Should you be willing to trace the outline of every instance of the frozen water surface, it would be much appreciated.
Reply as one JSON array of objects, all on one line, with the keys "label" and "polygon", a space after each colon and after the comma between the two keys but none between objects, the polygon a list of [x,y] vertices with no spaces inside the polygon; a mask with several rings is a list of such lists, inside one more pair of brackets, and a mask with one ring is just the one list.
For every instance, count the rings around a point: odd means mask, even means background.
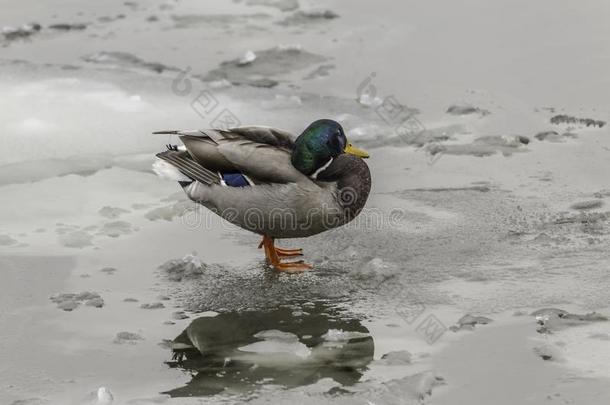
[{"label": "frozen water surface", "polygon": [[[0,269],[0,404],[86,404],[102,400],[119,404],[249,403],[364,404],[546,403],[553,400],[580,403],[608,403],[608,321],[555,319],[553,334],[542,333],[533,311],[554,306],[571,314],[610,314],[608,295],[609,234],[608,125],[587,125],[587,119],[609,122],[608,84],[610,33],[607,2],[431,2],[245,1],[62,2],[52,5],[28,0],[15,4],[0,0],[0,33]],[[299,275],[277,274],[264,264],[257,239],[188,201],[176,184],[158,179],[151,170],[154,154],[176,138],[150,135],[154,130],[211,127],[223,110],[242,124],[272,125],[298,134],[311,120],[325,117],[340,120],[354,144],[368,148],[374,188],[366,208],[353,224],[304,240],[282,240],[281,246],[300,246],[316,269]],[[462,327],[465,315],[494,322]]]}]

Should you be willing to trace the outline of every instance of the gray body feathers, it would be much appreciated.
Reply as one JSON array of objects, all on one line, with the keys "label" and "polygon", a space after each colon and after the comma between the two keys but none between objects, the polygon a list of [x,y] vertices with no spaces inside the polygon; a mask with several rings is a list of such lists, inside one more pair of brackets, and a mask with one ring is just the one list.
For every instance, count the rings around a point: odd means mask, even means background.
[{"label": "gray body feathers", "polygon": [[[189,184],[181,183],[186,193],[190,199],[203,205],[230,222],[252,232],[277,238],[293,238],[310,236],[342,225],[354,219],[363,207],[370,190],[370,173],[363,160],[353,156],[341,155],[317,176],[319,180],[313,179],[298,171],[290,161],[294,141],[290,134],[276,129],[263,127],[244,127],[227,131],[211,130],[182,132],[178,131],[163,131],[179,135],[187,151],[168,150],[156,156],[173,165],[182,173],[194,181]],[[255,184],[249,187],[227,187],[222,184],[218,172],[242,172]]]}]

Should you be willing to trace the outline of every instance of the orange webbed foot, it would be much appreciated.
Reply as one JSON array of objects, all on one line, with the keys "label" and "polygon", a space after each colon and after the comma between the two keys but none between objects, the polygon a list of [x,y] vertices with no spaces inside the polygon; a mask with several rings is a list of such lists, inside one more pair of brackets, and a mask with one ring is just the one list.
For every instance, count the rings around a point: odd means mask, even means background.
[{"label": "orange webbed foot", "polygon": [[278,248],[274,246],[274,239],[265,235],[258,248],[264,248],[267,262],[278,271],[290,273],[299,273],[314,268],[310,264],[304,263],[302,260],[293,262],[285,262],[281,261],[281,258],[302,256],[302,249],[294,249]]}]

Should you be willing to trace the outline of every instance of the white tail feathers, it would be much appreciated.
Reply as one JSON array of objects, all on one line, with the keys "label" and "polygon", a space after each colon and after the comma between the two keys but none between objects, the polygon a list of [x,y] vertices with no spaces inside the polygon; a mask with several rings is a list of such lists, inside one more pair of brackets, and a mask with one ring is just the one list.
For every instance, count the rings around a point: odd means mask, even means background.
[{"label": "white tail feathers", "polygon": [[188,182],[193,180],[188,177],[180,172],[177,168],[166,161],[159,158],[158,157],[154,163],[153,162],[152,168],[155,174],[161,178],[167,180]]}]

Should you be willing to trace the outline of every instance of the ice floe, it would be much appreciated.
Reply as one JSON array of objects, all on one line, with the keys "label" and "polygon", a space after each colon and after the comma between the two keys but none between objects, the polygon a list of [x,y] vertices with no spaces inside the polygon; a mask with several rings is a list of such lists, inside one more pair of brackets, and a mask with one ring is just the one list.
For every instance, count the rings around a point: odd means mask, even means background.
[{"label": "ice floe", "polygon": [[256,57],[253,60],[251,55],[249,59],[252,59],[249,63],[244,64],[241,58],[227,61],[222,63],[218,68],[211,71],[204,75],[198,77],[205,81],[216,81],[224,79],[234,84],[243,84],[252,85],[256,87],[267,87],[260,84],[260,80],[275,80],[278,76],[285,75],[294,71],[299,70],[324,61],[325,57],[301,49],[276,47],[255,52]]},{"label": "ice floe", "polygon": [[83,230],[77,230],[67,233],[58,235],[59,242],[62,246],[70,248],[82,248],[94,245],[92,244],[93,236],[89,233]]},{"label": "ice floe", "polygon": [[113,342],[117,344],[134,344],[144,339],[140,334],[132,332],[123,331],[117,333],[115,338],[114,338]]},{"label": "ice floe", "polygon": [[77,308],[82,302],[87,306],[101,308],[104,306],[104,302],[100,294],[93,292],[85,291],[80,293],[64,293],[56,294],[50,297],[51,301],[56,304],[58,308],[67,311],[71,311]]},{"label": "ice floe", "polygon": [[308,10],[299,10],[288,16],[284,19],[278,22],[279,25],[292,26],[299,25],[303,25],[326,21],[338,18],[340,16],[335,12],[328,9],[312,9]]},{"label": "ice floe", "polygon": [[288,332],[283,332],[279,330],[267,330],[256,333],[253,337],[263,340],[245,346],[239,347],[240,351],[250,352],[263,354],[264,353],[270,354],[275,353],[279,353],[292,354],[303,359],[308,357],[311,353],[311,351],[307,346],[300,342],[298,336]]},{"label": "ice floe", "polygon": [[160,266],[159,269],[167,274],[168,278],[173,281],[180,281],[182,280],[201,276],[206,269],[206,265],[201,260],[195,251],[193,253],[185,255],[183,258],[170,260]]},{"label": "ice floe", "polygon": [[180,69],[157,62],[152,62],[146,61],[130,53],[115,51],[102,51],[96,53],[83,56],[83,60],[87,62],[114,67],[129,69],[136,69],[155,72],[156,73],[162,73],[167,71],[172,72],[179,72]]},{"label": "ice floe", "polygon": [[111,219],[115,219],[119,217],[124,214],[128,213],[131,211],[118,207],[103,206],[98,212],[100,215],[106,218]]}]

